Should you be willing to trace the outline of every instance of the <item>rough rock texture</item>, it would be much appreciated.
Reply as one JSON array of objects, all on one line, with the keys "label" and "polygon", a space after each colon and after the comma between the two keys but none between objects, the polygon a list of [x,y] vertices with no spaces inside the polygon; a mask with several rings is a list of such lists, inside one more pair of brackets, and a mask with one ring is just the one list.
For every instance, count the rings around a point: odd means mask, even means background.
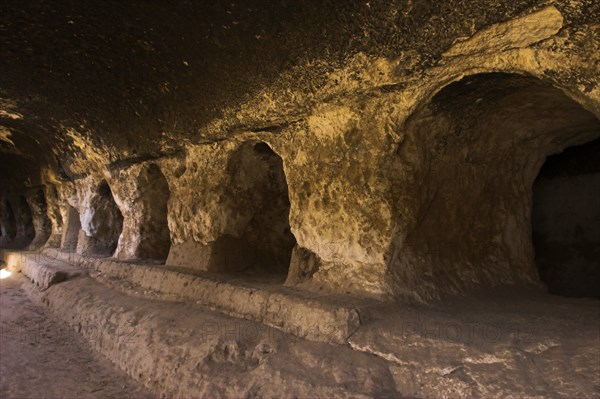
[{"label": "rough rock texture", "polygon": [[48,248],[41,253],[14,252],[5,251],[4,260],[9,270],[23,273],[43,289],[67,279],[88,273],[102,283],[131,295],[171,301],[200,304],[229,315],[259,322],[300,338],[312,341],[345,344],[350,336],[355,333],[360,324],[368,320],[368,308],[376,303],[346,296],[334,295],[325,296],[270,284],[261,279],[227,278],[218,274],[191,272],[185,269],[137,263],[133,264],[104,258],[94,258]]},{"label": "rough rock texture", "polygon": [[59,196],[57,186],[50,184],[45,185],[44,195],[46,203],[47,215],[50,225],[50,235],[45,245],[55,247],[60,247],[63,242],[63,219],[66,220],[61,213],[63,210],[58,206]]},{"label": "rough rock texture", "polygon": [[81,228],[81,224],[79,212],[72,206],[68,206],[66,214],[64,218],[64,225],[62,229],[61,246],[60,244],[61,249],[69,251],[76,251],[78,238],[80,234]]},{"label": "rough rock texture", "polygon": [[65,262],[43,256],[38,252],[30,252],[16,253],[8,252],[3,254],[5,262],[11,272],[20,272],[27,276],[31,281],[42,290],[46,290],[51,286],[64,281],[70,278],[74,278],[86,274],[84,270]]},{"label": "rough rock texture", "polygon": [[123,218],[113,198],[111,190],[106,181],[101,181],[95,190],[88,190],[87,195],[87,205],[80,217],[82,229],[78,237],[77,252],[81,254],[92,255],[102,255],[109,256],[113,254],[116,248],[122,229]]},{"label": "rough rock texture", "polygon": [[[100,31],[108,14],[93,12],[96,5],[83,3],[64,15],[62,5],[21,4],[5,13],[3,26],[9,33],[2,58],[12,60],[2,81],[3,161],[8,167],[48,143],[40,158],[5,179],[6,195],[18,195],[23,184],[45,184],[48,207],[54,238],[59,232],[58,208],[70,205],[80,211],[83,233],[80,251],[131,259],[151,258],[169,263],[209,270],[236,270],[260,267],[282,272],[294,265],[288,284],[386,298],[402,298],[423,301],[479,285],[537,283],[530,237],[530,190],[536,174],[546,156],[597,137],[600,94],[597,69],[598,40],[597,3],[556,1],[542,6],[533,1],[501,5],[482,2],[323,4],[315,14],[309,4],[195,6],[186,3],[176,6],[114,5],[122,17]],[[282,159],[280,165],[255,169],[242,148],[260,142]],[[59,58],[36,44],[38,30],[50,14],[63,15],[45,29],[58,45],[72,49]],[[50,77],[27,99],[18,94],[31,87],[20,75],[33,69]],[[96,190],[105,178],[118,206],[109,205]],[[269,216],[263,207],[273,190],[282,193]],[[95,76],[74,96],[57,95],[74,90],[84,77]],[[268,184],[253,183],[254,172],[262,173]],[[335,15],[321,32],[316,21]],[[126,49],[135,62],[123,69]],[[170,35],[163,34],[168,26],[178,26]],[[119,230],[119,213],[123,215],[123,235]],[[166,241],[165,218],[168,222],[170,244]],[[114,226],[101,221],[114,218]]]},{"label": "rough rock texture", "polygon": [[165,260],[169,252],[171,244],[168,226],[168,210],[167,206],[170,193],[168,183],[158,166],[154,164],[150,164],[140,172],[139,178],[137,186],[143,188],[139,202],[142,204],[143,210],[139,216],[134,219],[137,223],[135,223],[140,229],[140,241],[135,253],[136,258]]},{"label": "rough rock texture", "polygon": [[52,228],[50,219],[48,215],[48,210],[44,192],[42,189],[37,189],[35,193],[29,196],[28,203],[32,216],[32,222],[35,233],[32,243],[30,244],[30,248],[38,248],[46,244],[50,237]]},{"label": "rough rock texture", "polygon": [[[115,258],[119,261],[200,272],[214,272],[227,282],[252,280],[318,295],[340,294],[395,303],[429,303],[499,286],[542,292],[546,283],[552,292],[575,296],[598,296],[589,287],[598,274],[597,213],[593,207],[595,193],[582,190],[596,175],[565,173],[550,183],[541,170],[547,158],[575,146],[591,146],[600,136],[600,4],[594,0],[521,0],[325,1],[157,2],[46,2],[9,0],[0,15],[3,43],[0,49],[0,212],[2,247],[75,249],[81,256]],[[553,200],[551,190],[568,189],[568,200]],[[591,282],[557,287],[556,280]]]},{"label": "rough rock texture", "polygon": [[190,245],[175,245],[171,251],[167,264],[198,267],[204,270],[229,272],[247,270],[265,273],[286,273],[290,263],[291,251],[295,244],[294,236],[290,233],[289,218],[289,201],[287,187],[281,158],[265,143],[251,141],[241,144],[226,160],[224,179],[217,188],[214,182],[206,182],[205,195],[211,192],[214,199],[208,198],[197,192],[190,193],[194,196],[202,195],[202,202],[196,206],[197,198],[183,197],[187,203],[180,204],[190,209],[190,213],[178,217],[199,218],[199,228],[194,229],[199,233],[204,245],[197,250],[198,256],[185,257]]},{"label": "rough rock texture", "polygon": [[[408,136],[397,153],[403,162],[398,166],[416,173],[403,174],[410,179],[397,182],[397,213],[412,216],[391,218],[402,223],[395,230],[403,233],[395,239],[396,248],[401,247],[402,251],[391,264],[399,282],[406,287],[420,286],[424,296],[432,285],[446,280],[445,289],[460,292],[468,285],[504,283],[534,282],[538,279],[531,239],[531,210],[533,182],[546,156],[571,145],[585,143],[600,133],[600,123],[594,115],[582,109],[559,90],[531,78],[504,74],[485,74],[467,78],[448,86],[438,93],[427,106],[414,113],[407,123]],[[408,193],[400,189],[407,186],[420,187]],[[591,221],[594,215],[586,215]]]},{"label": "rough rock texture", "polygon": [[[43,183],[54,246],[70,205],[80,213],[82,232],[78,251],[128,260],[149,259],[205,270],[286,272],[292,264],[287,285],[377,297],[425,301],[482,285],[515,284],[538,285],[531,241],[531,186],[546,156],[599,137],[600,91],[598,84],[598,5],[594,2],[514,2],[507,4],[482,2],[413,2],[325,3],[314,9],[308,4],[158,5],[113,5],[120,18],[107,22],[109,12],[85,1],[66,13],[62,5],[22,3],[2,14],[8,34],[1,59],[11,61],[2,77],[3,197],[16,199],[25,188]],[[35,246],[48,234],[47,221],[33,215],[38,230]],[[97,192],[105,179],[116,205]],[[266,150],[255,162],[249,149],[259,143]],[[32,238],[18,226],[20,244]],[[17,161],[41,155],[17,170]],[[45,82],[22,78],[28,70]],[[57,57],[56,46],[70,49]],[[331,18],[325,29],[316,22]],[[276,191],[277,199],[265,208]]]}]

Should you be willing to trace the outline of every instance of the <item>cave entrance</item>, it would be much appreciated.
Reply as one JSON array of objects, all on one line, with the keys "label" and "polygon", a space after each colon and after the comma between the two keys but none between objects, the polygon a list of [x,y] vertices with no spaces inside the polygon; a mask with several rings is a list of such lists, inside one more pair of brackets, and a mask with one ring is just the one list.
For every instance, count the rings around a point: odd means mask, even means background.
[{"label": "cave entrance", "polygon": [[35,237],[35,229],[33,223],[33,218],[30,206],[24,196],[20,196],[18,203],[18,223],[17,227],[19,231],[17,234],[20,238],[22,240],[21,245],[26,246],[32,242]]},{"label": "cave entrance", "polygon": [[156,164],[150,164],[141,171],[138,180],[138,186],[141,193],[140,200],[144,210],[140,222],[140,242],[136,252],[136,257],[143,259],[147,259],[159,261],[164,263],[167,258],[171,246],[170,233],[168,225],[168,203],[170,196],[170,191],[168,183],[164,175],[160,169]]},{"label": "cave entrance", "polygon": [[84,255],[111,256],[115,251],[122,231],[123,223],[123,217],[113,197],[110,187],[106,181],[102,181],[99,185],[90,202],[90,207],[85,216],[86,224],[81,226],[85,233],[78,240],[77,252]]},{"label": "cave entrance", "polygon": [[283,167],[283,160],[265,142],[246,142],[231,157],[226,168],[230,178],[225,197],[229,203],[226,209],[234,215],[230,234],[224,235],[214,243],[208,270],[228,272],[243,272],[248,275],[269,276],[280,276],[283,283],[288,271],[292,250],[297,242],[291,232],[289,222],[290,204],[286,179]]},{"label": "cave entrance", "polygon": [[65,251],[71,252],[76,250],[77,246],[78,239],[81,229],[81,224],[79,212],[73,207],[69,206],[67,213],[66,220],[64,227],[61,244],[61,249]]},{"label": "cave entrance", "polygon": [[600,285],[600,138],[589,143],[568,148],[561,153],[549,156],[540,171],[534,184],[533,193],[532,226],[536,261],[541,279],[548,287],[550,293],[574,297],[600,297],[598,289]]}]

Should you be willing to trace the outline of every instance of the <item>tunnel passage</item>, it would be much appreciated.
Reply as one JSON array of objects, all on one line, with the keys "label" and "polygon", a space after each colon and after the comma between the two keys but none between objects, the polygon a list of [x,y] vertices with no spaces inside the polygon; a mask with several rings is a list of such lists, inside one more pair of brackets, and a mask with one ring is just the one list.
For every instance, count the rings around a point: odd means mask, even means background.
[{"label": "tunnel passage", "polygon": [[600,297],[600,215],[600,138],[586,144],[568,148],[564,152],[548,157],[535,182],[533,190],[532,224],[536,261],[542,281],[548,286],[550,293],[577,297]]},{"label": "tunnel passage", "polygon": [[17,232],[17,228],[15,215],[12,207],[8,200],[4,200],[2,210],[2,235],[4,238],[3,243],[7,243],[7,241],[11,241],[15,239]]},{"label": "tunnel passage", "polygon": [[396,151],[400,160],[395,188],[397,231],[402,232],[393,244],[390,265],[400,290],[425,298],[435,297],[441,292],[463,292],[469,288],[502,284],[540,285],[532,243],[531,210],[533,182],[546,157],[567,147],[587,142],[600,136],[600,123],[595,116],[554,86],[532,76],[502,73],[486,73],[466,77],[443,88],[409,118],[406,124],[406,139]]},{"label": "tunnel passage", "polygon": [[168,203],[170,195],[170,191],[168,183],[160,169],[156,164],[152,164],[142,169],[138,178],[138,186],[141,193],[139,199],[143,207],[143,211],[140,222],[140,242],[136,252],[136,258],[145,259],[157,260],[163,262],[167,259],[171,245],[170,235],[167,216],[168,212]]},{"label": "tunnel passage", "polygon": [[79,212],[73,207],[69,205],[65,222],[63,229],[61,243],[61,249],[65,251],[75,251],[77,247],[78,238],[80,234],[81,230],[81,225]]},{"label": "tunnel passage", "polygon": [[96,191],[91,199],[89,207],[81,219],[83,234],[80,234],[77,245],[77,252],[84,255],[111,256],[116,249],[123,225],[123,217],[114,200],[110,187],[106,181],[102,181],[98,186]]},{"label": "tunnel passage", "polygon": [[290,229],[289,220],[290,204],[282,159],[264,142],[249,142],[243,144],[231,157],[228,163],[227,170],[230,179],[225,195],[228,200],[227,211],[232,213],[235,225],[231,226],[232,233],[224,235],[215,242],[209,262],[209,270],[228,272],[244,271],[251,274],[260,275],[278,274],[285,276],[288,270],[292,251],[296,241]]}]

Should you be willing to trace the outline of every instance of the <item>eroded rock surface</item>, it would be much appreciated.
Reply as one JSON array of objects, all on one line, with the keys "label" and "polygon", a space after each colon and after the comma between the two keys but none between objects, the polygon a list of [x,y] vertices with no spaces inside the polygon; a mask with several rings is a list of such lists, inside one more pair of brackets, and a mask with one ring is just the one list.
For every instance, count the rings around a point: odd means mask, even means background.
[{"label": "eroded rock surface", "polygon": [[[17,220],[14,239],[10,208],[3,206],[4,241],[39,247],[51,236],[54,247],[60,234],[74,244],[74,233],[64,234],[62,225],[73,207],[79,214],[81,225],[77,247],[79,252],[128,260],[150,259],[168,264],[221,272],[287,273],[293,265],[287,285],[387,299],[428,300],[486,285],[539,285],[531,238],[531,187],[545,157],[599,136],[598,39],[597,6],[588,2],[538,4],[534,1],[492,6],[483,1],[471,4],[427,3],[321,4],[319,17],[306,5],[251,5],[144,7],[137,3],[116,7],[125,13],[107,34],[97,31],[107,16],[76,7],[68,17],[52,22],[50,38],[81,38],[61,45],[73,50],[65,60],[48,55],[24,38],[44,24],[46,14],[63,12],[62,5],[21,4],[5,15],[9,33],[3,59],[12,60],[2,78],[4,196]],[[100,74],[76,95],[56,97],[59,92],[71,93],[82,72],[66,67],[67,78],[57,76],[57,66],[81,52],[100,63],[84,65]],[[22,97],[27,81],[18,74],[35,67],[49,78],[34,91],[38,96]],[[325,37],[306,24],[306,17],[318,19],[336,14]],[[31,232],[18,199],[25,191],[35,233]],[[171,47],[172,36],[161,34],[167,26],[178,26],[182,40]],[[224,49],[238,46],[249,56],[243,62]],[[125,69],[116,66],[124,60],[123,48],[136,61]],[[215,76],[230,76],[217,96]],[[282,22],[280,36],[266,21],[275,18]],[[19,69],[27,56],[37,60],[27,69]],[[119,82],[110,77],[110,70],[118,70]],[[16,168],[19,159],[29,160],[23,168]],[[262,76],[247,66],[260,65]],[[211,54],[203,62],[193,54]],[[60,91],[53,82],[67,80]],[[282,53],[292,57],[282,64]],[[354,15],[352,24],[343,16]]]},{"label": "eroded rock surface", "polygon": [[[597,297],[599,247],[597,177],[599,158],[594,149],[600,136],[600,7],[597,1],[380,1],[228,2],[160,4],[81,1],[76,4],[10,0],[0,16],[3,44],[0,48],[0,243],[2,248],[60,250],[85,258],[107,258],[108,263],[171,268],[188,273],[215,273],[226,282],[252,280],[312,295],[339,295],[391,304],[426,304],[497,287],[580,297]],[[580,147],[585,150],[549,175],[546,170],[552,159]]]}]

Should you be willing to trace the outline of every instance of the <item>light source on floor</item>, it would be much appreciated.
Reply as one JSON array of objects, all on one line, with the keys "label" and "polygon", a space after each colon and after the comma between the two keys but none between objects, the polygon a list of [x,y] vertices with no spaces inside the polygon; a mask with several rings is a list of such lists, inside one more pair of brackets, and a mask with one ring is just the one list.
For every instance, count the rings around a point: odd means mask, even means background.
[{"label": "light source on floor", "polygon": [[5,269],[0,269],[0,279],[3,279],[8,277],[13,273]]}]

